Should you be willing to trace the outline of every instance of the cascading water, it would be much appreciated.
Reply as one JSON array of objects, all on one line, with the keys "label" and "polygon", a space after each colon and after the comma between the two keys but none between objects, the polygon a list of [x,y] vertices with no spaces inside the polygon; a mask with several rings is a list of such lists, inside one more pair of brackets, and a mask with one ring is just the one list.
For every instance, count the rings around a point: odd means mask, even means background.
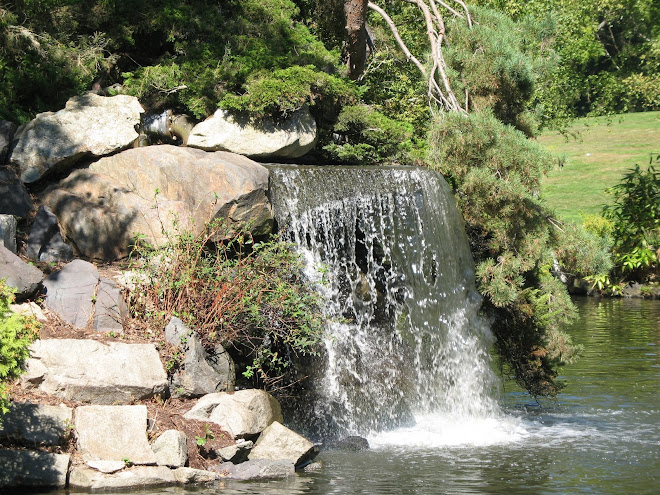
[{"label": "cascading water", "polygon": [[312,420],[322,436],[354,434],[367,435],[399,427],[406,427],[441,416],[461,421],[497,416],[497,405],[491,394],[495,383],[489,360],[490,331],[477,314],[480,299],[474,287],[473,263],[462,221],[445,180],[435,172],[417,167],[312,167],[275,165],[271,167],[271,194],[277,220],[287,238],[297,244],[306,261],[308,275],[322,293],[328,325],[324,365],[312,378],[314,398]]}]

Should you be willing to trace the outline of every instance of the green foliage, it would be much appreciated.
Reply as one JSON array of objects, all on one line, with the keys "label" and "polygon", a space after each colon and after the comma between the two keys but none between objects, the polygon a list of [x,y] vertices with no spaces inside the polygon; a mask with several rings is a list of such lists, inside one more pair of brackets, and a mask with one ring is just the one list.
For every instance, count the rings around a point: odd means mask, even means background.
[{"label": "green foliage", "polygon": [[573,0],[479,0],[479,4],[488,5],[517,19],[529,16],[539,19],[545,18],[550,14],[559,28],[556,39],[556,48],[562,62],[550,76],[542,78],[541,87],[535,99],[540,105],[546,118],[561,126],[571,117],[658,109],[658,68],[660,64],[660,7],[655,0],[604,0],[596,2],[577,2]]},{"label": "green foliage", "polygon": [[344,106],[333,129],[333,143],[326,145],[324,149],[334,161],[346,163],[371,164],[390,162],[406,162],[413,147],[411,139],[413,134],[412,125],[391,119],[379,112],[366,105]]},{"label": "green foliage", "polygon": [[[451,113],[439,117],[434,123],[430,137],[431,165],[445,174],[452,183],[465,219],[477,265],[477,275],[480,291],[486,298],[486,308],[494,317],[493,329],[497,337],[496,346],[507,368],[517,381],[533,395],[556,395],[562,384],[556,381],[556,368],[574,357],[577,351],[561,328],[574,317],[575,311],[565,287],[549,272],[557,255],[576,270],[590,271],[607,265],[607,257],[601,253],[578,260],[578,251],[562,245],[570,233],[559,230],[548,209],[539,198],[540,177],[551,164],[551,157],[536,143],[526,138],[524,134],[500,122],[492,115],[481,113],[467,115]],[[576,244],[587,234],[571,232]]]},{"label": "green foliage", "polygon": [[285,117],[307,105],[313,105],[319,102],[324,110],[336,113],[341,106],[357,99],[357,91],[349,81],[318,71],[312,66],[293,66],[270,73],[260,72],[245,85],[246,92],[240,96],[231,94],[227,94],[219,104],[222,108],[239,112],[246,112],[255,117],[274,116],[281,116]]},{"label": "green foliage", "polygon": [[37,322],[33,319],[12,313],[8,306],[14,301],[14,290],[5,284],[4,280],[0,280],[0,416],[8,411],[8,404],[9,398],[7,388],[7,383],[16,378],[21,374],[25,362],[29,356],[28,347],[36,336],[38,328]]},{"label": "green foliage", "polygon": [[141,257],[142,286],[135,291],[136,296],[132,302],[133,313],[136,317],[150,319],[163,326],[167,323],[172,315],[178,316],[195,331],[205,347],[211,349],[219,342],[227,347],[248,354],[250,362],[245,371],[247,377],[267,386],[272,385],[291,368],[297,356],[314,354],[322,336],[322,325],[316,293],[308,288],[302,277],[300,260],[289,245],[274,238],[268,241],[255,243],[248,232],[235,233],[218,221],[211,221],[200,235],[185,233],[171,236],[171,243],[160,248],[138,245],[134,254]]},{"label": "green foliage", "polygon": [[457,95],[462,95],[468,89],[470,98],[466,105],[470,111],[492,112],[500,121],[513,126],[529,135],[536,134],[537,124],[535,116],[528,111],[535,89],[537,79],[553,70],[557,61],[554,53],[551,49],[552,41],[549,37],[556,31],[553,23],[547,19],[536,21],[530,18],[517,23],[501,13],[485,8],[474,8],[472,12],[476,23],[471,29],[462,19],[454,19],[447,24],[449,46],[445,51],[445,58],[451,70],[450,77]]}]

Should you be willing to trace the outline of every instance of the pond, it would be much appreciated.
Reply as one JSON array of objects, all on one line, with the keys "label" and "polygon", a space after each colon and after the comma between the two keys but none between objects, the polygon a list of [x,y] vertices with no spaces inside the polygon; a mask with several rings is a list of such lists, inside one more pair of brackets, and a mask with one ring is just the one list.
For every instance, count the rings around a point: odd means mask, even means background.
[{"label": "pond", "polygon": [[[217,487],[194,490],[197,494],[223,493],[227,495],[257,493],[270,494],[556,494],[656,494],[660,483],[660,302],[628,299],[604,300],[591,298],[575,300],[580,310],[580,320],[569,330],[575,342],[585,346],[581,360],[561,370],[568,385],[558,400],[536,403],[510,383],[504,384],[500,401],[503,413],[475,422],[463,422],[436,416],[417,418],[417,426],[385,433],[369,438],[373,449],[363,452],[322,452],[318,458],[324,466],[318,471],[300,474],[291,480],[256,483],[231,482]],[[152,492],[182,495],[191,491],[179,489],[165,489]]]}]

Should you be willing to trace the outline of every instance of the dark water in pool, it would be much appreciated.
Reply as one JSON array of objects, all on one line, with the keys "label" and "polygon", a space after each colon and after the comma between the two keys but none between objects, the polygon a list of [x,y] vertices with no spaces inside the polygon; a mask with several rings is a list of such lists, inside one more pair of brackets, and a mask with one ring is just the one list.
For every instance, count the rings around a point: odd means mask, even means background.
[{"label": "dark water in pool", "polygon": [[[299,474],[291,480],[256,483],[232,483],[193,491],[200,494],[393,494],[660,494],[660,301],[582,299],[577,301],[581,316],[570,332],[576,342],[586,346],[580,361],[562,370],[568,386],[557,401],[536,404],[509,383],[505,384],[501,397],[502,413],[482,420],[462,421],[434,415],[417,418],[417,426],[371,437],[372,450],[365,452],[322,452],[319,459],[324,465],[319,471]],[[150,492],[182,495],[190,491],[181,489],[163,489]]]}]

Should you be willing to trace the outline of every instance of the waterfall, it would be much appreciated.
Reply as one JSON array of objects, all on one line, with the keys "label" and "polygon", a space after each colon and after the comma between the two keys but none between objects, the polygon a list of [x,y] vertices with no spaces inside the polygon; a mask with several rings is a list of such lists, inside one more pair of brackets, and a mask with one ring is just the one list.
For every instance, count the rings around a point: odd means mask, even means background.
[{"label": "waterfall", "polygon": [[271,197],[277,221],[286,239],[295,243],[305,259],[307,275],[323,296],[323,310],[329,324],[324,359],[311,378],[311,420],[326,434],[369,434],[411,425],[428,414],[444,414],[459,418],[488,417],[498,409],[491,390],[495,383],[488,352],[493,337],[477,313],[481,300],[474,286],[474,269],[464,225],[447,184],[438,172],[416,167],[324,167],[271,165]]}]

